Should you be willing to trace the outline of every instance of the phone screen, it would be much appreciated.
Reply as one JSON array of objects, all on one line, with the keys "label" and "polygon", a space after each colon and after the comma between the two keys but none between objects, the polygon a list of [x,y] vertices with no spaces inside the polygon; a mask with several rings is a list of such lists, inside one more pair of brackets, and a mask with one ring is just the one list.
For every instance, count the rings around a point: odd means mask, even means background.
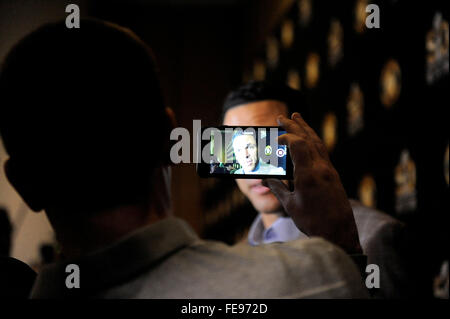
[{"label": "phone screen", "polygon": [[204,141],[210,145],[202,144],[205,146],[202,163],[198,169],[200,176],[206,177],[210,176],[219,177],[244,178],[270,178],[290,179],[292,175],[292,167],[287,146],[278,144],[277,137],[287,132],[278,127],[221,127],[219,128],[213,128],[203,129],[202,134]]}]

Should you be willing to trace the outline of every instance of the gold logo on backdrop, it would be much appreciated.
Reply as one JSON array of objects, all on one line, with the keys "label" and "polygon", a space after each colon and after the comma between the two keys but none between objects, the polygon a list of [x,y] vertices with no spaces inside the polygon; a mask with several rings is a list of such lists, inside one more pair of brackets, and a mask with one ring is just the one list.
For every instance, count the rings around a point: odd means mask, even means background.
[{"label": "gold logo on backdrop", "polygon": [[363,177],[359,185],[358,192],[359,198],[363,205],[374,208],[376,207],[376,184],[374,178],[369,174]]},{"label": "gold logo on backdrop", "polygon": [[394,174],[395,174],[396,189],[395,193],[396,197],[396,212],[401,213],[412,211],[417,208],[416,187],[416,167],[415,163],[412,159],[408,150],[403,150],[400,156],[400,160],[398,164],[395,168]]},{"label": "gold logo on backdrop", "polygon": [[281,30],[281,42],[283,46],[283,48],[287,49],[291,47],[294,41],[294,23],[290,20],[285,20],[282,25]]},{"label": "gold logo on backdrop", "polygon": [[327,41],[328,43],[328,59],[329,65],[333,67],[342,59],[343,55],[343,28],[341,23],[336,19],[332,19],[330,23],[330,28]]},{"label": "gold logo on backdrop", "polygon": [[287,79],[286,81],[288,86],[296,90],[300,90],[301,88],[301,80],[298,71],[291,69],[290,69],[287,74]]},{"label": "gold logo on backdrop", "polygon": [[306,78],[305,83],[307,88],[312,88],[316,87],[317,84],[320,76],[320,58],[318,54],[316,53],[310,53],[307,58],[306,63]]},{"label": "gold logo on backdrop", "polygon": [[433,281],[433,290],[434,296],[435,298],[444,299],[448,299],[449,297],[449,260],[445,260],[441,266],[439,274],[436,275]]},{"label": "gold logo on backdrop", "polygon": [[266,44],[266,53],[267,63],[269,67],[273,69],[277,67],[279,60],[279,49],[278,40],[274,37],[272,36],[267,39]]},{"label": "gold logo on backdrop", "polygon": [[384,66],[381,72],[380,84],[381,88],[380,96],[382,104],[387,108],[392,107],[397,101],[400,95],[401,91],[401,70],[399,65],[397,61],[391,58]]},{"label": "gold logo on backdrop", "polygon": [[299,0],[298,2],[299,24],[303,27],[305,27],[309,25],[312,18],[312,5],[311,0]]},{"label": "gold logo on backdrop", "polygon": [[449,26],[448,21],[444,20],[441,13],[437,12],[434,16],[433,21],[433,28],[426,34],[426,49],[427,53],[426,58],[426,80],[429,85],[433,84],[437,80],[449,72]]},{"label": "gold logo on backdrop", "polygon": [[447,183],[448,186],[449,184],[449,145],[447,145],[447,147],[444,158],[444,173],[445,179]]},{"label": "gold logo on backdrop", "polygon": [[366,26],[365,22],[367,17],[366,8],[368,5],[368,1],[366,0],[357,0],[356,3],[354,10],[354,28],[357,33],[363,33],[365,30]]},{"label": "gold logo on backdrop", "polygon": [[334,148],[337,142],[337,118],[335,114],[330,112],[325,115],[322,126],[322,135],[324,142],[324,143],[327,148],[327,150],[331,152]]},{"label": "gold logo on backdrop", "polygon": [[348,122],[347,131],[350,136],[353,136],[363,129],[364,125],[364,96],[361,90],[359,85],[355,83],[351,83],[350,92],[347,101],[347,118]]},{"label": "gold logo on backdrop", "polygon": [[266,74],[266,67],[263,61],[258,59],[258,60],[255,61],[253,67],[253,79],[257,81],[261,81],[265,80]]}]

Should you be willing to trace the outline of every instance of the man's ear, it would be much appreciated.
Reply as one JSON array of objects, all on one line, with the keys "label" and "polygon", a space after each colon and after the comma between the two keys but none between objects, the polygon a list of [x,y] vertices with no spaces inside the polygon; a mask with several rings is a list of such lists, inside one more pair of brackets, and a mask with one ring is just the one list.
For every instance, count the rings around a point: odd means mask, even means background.
[{"label": "man's ear", "polygon": [[42,189],[40,185],[36,185],[36,179],[31,174],[27,174],[27,171],[19,170],[12,160],[8,159],[4,165],[5,173],[8,180],[15,189],[19,194],[27,205],[35,212],[41,212],[44,208],[42,193]]},{"label": "man's ear", "polygon": [[166,107],[165,110],[166,115],[168,120],[169,127],[167,137],[168,139],[166,145],[167,145],[167,149],[166,153],[167,155],[163,160],[165,165],[172,165],[172,163],[170,157],[170,152],[171,148],[175,142],[170,140],[170,135],[173,129],[177,127],[177,122],[176,117],[174,112],[170,107]]}]

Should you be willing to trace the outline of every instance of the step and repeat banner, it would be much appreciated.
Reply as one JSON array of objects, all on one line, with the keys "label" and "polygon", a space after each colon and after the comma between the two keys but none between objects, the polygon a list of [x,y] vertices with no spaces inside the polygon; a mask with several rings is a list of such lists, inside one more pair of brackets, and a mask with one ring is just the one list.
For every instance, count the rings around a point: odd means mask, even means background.
[{"label": "step and repeat banner", "polygon": [[430,265],[428,271],[437,274],[448,265],[448,249],[449,139],[448,129],[449,87],[449,13],[444,1],[350,1],[300,0],[295,2],[262,44],[243,75],[243,80],[266,80],[283,82],[305,93],[310,115],[309,123],[323,139],[350,197],[359,199],[363,204],[383,211],[407,223],[417,236],[425,238],[417,253],[426,253]]},{"label": "step and repeat banner", "polygon": [[268,37],[252,65],[248,66],[244,79],[280,81],[305,93],[310,113],[310,123],[323,139],[341,176],[349,195],[360,199],[365,205],[383,210],[402,220],[420,212],[431,218],[447,218],[449,177],[448,172],[448,100],[449,42],[448,11],[444,6],[444,1],[430,1],[415,3],[408,1],[348,1],[300,0],[294,5]]}]

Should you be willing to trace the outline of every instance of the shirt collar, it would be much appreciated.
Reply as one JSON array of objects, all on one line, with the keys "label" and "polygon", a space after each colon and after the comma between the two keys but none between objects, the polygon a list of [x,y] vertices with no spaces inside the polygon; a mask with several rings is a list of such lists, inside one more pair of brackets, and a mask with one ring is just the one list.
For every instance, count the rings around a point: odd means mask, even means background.
[{"label": "shirt collar", "polygon": [[260,213],[253,222],[248,234],[248,240],[250,244],[254,246],[262,244],[266,244],[276,242],[285,242],[290,241],[301,238],[308,238],[308,236],[301,232],[290,217],[280,217],[267,229],[264,228]]},{"label": "shirt collar", "polygon": [[[169,255],[193,243],[199,238],[186,222],[180,219],[171,217],[142,228],[128,235],[110,246],[74,260],[55,263],[43,269],[38,276],[30,297],[37,298],[53,298],[89,296],[111,287],[132,277],[147,269],[153,264],[164,259]],[[65,272],[67,264],[75,264],[79,266],[80,272],[80,289],[68,289],[65,285],[66,278],[69,274]]]}]

